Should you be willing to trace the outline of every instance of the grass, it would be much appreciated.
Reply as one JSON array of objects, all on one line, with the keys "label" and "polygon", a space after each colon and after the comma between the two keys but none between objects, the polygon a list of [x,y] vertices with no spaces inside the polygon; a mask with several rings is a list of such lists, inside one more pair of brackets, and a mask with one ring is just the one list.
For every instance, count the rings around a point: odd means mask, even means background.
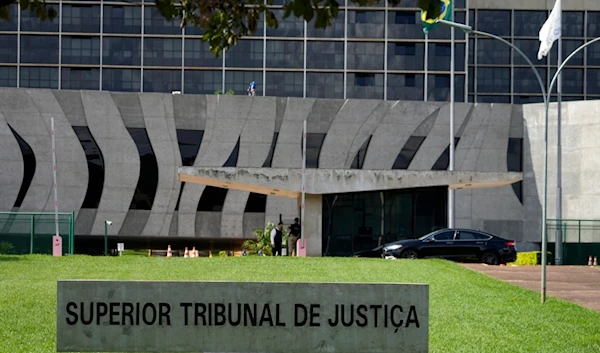
[{"label": "grass", "polygon": [[545,305],[539,304],[539,294],[488,277],[465,268],[458,264],[442,260],[407,260],[387,261],[379,259],[328,258],[219,257],[194,259],[145,257],[139,256],[103,257],[73,256],[58,258],[39,255],[0,256],[0,352],[26,353],[55,351],[56,317],[56,280],[61,279],[169,280],[291,281],[364,282],[393,282],[426,283],[430,284],[430,353],[471,352],[517,353],[550,352],[569,353],[600,352],[600,314],[571,303],[550,297]]}]

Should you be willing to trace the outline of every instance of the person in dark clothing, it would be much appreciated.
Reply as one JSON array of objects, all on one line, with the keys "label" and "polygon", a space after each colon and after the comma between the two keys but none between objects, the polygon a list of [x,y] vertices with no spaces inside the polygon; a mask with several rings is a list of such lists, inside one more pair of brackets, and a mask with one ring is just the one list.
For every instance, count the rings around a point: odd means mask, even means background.
[{"label": "person in dark clothing", "polygon": [[301,234],[301,227],[299,223],[299,219],[295,218],[293,224],[288,228],[290,233],[289,232],[288,243],[288,255],[291,256],[296,256],[297,254],[297,240],[300,238]]},{"label": "person in dark clothing", "polygon": [[271,238],[272,254],[274,256],[282,256],[282,251],[283,233],[282,229],[283,225],[280,221],[275,228],[271,231],[270,238]]}]

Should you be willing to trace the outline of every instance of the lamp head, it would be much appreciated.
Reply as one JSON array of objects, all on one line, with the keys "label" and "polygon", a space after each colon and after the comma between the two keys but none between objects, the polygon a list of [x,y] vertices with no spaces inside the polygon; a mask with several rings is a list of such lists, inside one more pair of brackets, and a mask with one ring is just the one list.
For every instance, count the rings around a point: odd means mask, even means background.
[{"label": "lamp head", "polygon": [[106,222],[106,224],[110,226],[111,224],[112,226],[112,221],[108,220],[104,221]]}]

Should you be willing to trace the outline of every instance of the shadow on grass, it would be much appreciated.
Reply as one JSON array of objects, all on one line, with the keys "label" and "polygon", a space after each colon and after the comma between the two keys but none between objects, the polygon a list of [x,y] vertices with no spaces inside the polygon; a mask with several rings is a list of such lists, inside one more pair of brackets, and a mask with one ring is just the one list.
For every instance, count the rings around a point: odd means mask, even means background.
[{"label": "shadow on grass", "polygon": [[19,256],[4,255],[0,255],[0,262],[18,261],[24,260],[23,259],[23,258]]}]

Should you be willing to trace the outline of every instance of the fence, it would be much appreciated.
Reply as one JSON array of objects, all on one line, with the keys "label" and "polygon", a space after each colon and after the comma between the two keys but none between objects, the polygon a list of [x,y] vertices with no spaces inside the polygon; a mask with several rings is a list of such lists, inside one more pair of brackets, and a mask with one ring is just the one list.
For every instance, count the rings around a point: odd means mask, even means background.
[{"label": "fence", "polygon": [[[55,213],[5,212],[0,212],[0,253],[5,254],[52,254],[52,236],[54,236],[56,231],[55,224]],[[74,213],[59,213],[59,232],[62,237],[63,254],[74,254]]]},{"label": "fence", "polygon": [[546,223],[547,224],[548,244],[548,250],[554,254],[557,230],[562,228],[563,250],[563,265],[587,265],[589,256],[598,256],[600,259],[600,220],[580,219],[548,219]]}]

